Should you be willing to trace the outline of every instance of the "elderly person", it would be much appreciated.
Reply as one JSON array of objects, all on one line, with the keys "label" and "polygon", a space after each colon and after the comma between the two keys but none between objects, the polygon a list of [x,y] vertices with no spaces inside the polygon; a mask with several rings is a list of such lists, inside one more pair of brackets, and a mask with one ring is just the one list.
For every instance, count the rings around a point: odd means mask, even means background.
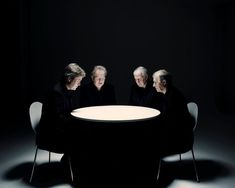
[{"label": "elderly person", "polygon": [[192,144],[193,140],[193,119],[190,115],[187,107],[187,103],[186,99],[180,90],[175,87],[172,80],[172,76],[166,69],[162,69],[153,73],[153,86],[157,92],[163,93],[162,101],[164,106],[164,109],[161,114],[162,118],[162,125],[159,131],[161,136],[162,154],[175,154],[179,152],[177,151],[182,151],[183,148],[186,148]]},{"label": "elderly person", "polygon": [[53,86],[49,91],[42,102],[43,102],[42,113],[41,119],[38,127],[37,128],[37,134],[36,141],[39,145],[43,145],[51,151],[60,152],[64,153],[67,148],[68,141],[67,137],[67,133],[70,125],[72,117],[69,113],[73,110],[80,107],[80,85],[82,80],[86,74],[84,70],[80,66],[75,63],[71,63],[65,67],[64,72],[62,76],[60,81]]},{"label": "elderly person", "polygon": [[88,83],[81,88],[81,104],[83,107],[87,106],[106,105],[111,105],[116,104],[116,100],[115,91],[113,85],[110,84],[106,82],[107,73],[107,69],[103,66],[99,65],[96,66],[95,65],[91,73],[91,82]]},{"label": "elderly person", "polygon": [[[74,168],[81,172],[79,172],[78,177],[79,177],[78,184],[85,184],[89,182],[85,178],[95,173],[95,169],[100,168],[99,165],[102,164],[102,168],[98,171],[101,175],[108,166],[103,165],[108,162],[105,160],[112,160],[107,158],[108,154],[112,153],[110,148],[107,146],[110,140],[103,140],[109,136],[105,134],[106,131],[101,128],[103,126],[95,126],[97,124],[87,122],[85,121],[81,121],[81,125],[86,125],[80,127],[81,134],[79,139],[86,145],[78,148],[82,148],[83,155],[79,154],[77,158],[82,159],[76,164],[77,168]],[[91,81],[81,87],[81,106],[83,107],[105,105],[111,105],[116,104],[116,100],[114,88],[110,83],[107,83],[107,70],[104,66],[100,65],[95,65],[91,73]],[[90,134],[86,134],[88,129]],[[94,126],[88,126],[93,124]],[[98,124],[100,125],[100,121]]]},{"label": "elderly person", "polygon": [[131,87],[129,99],[129,104],[139,106],[150,106],[154,91],[152,87],[152,80],[149,79],[147,70],[145,67],[141,66],[138,66],[133,72],[133,76],[135,81]]}]

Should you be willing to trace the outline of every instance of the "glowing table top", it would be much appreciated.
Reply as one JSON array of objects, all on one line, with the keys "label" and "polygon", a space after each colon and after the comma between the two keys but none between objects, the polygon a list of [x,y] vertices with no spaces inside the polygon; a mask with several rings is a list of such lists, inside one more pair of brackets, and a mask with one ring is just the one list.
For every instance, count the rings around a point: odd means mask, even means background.
[{"label": "glowing table top", "polygon": [[101,122],[128,122],[146,120],[151,119],[156,117],[160,114],[159,110],[147,107],[138,106],[124,105],[105,105],[103,106],[94,106],[79,108],[71,112],[71,115],[79,119],[83,120]]}]

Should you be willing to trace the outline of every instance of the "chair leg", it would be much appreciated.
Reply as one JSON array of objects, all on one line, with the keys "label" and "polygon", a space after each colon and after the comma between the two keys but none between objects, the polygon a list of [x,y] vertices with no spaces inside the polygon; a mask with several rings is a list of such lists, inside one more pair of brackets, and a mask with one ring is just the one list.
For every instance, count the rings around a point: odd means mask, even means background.
[{"label": "chair leg", "polygon": [[159,159],[158,167],[157,176],[157,182],[159,180],[160,172],[161,164],[161,160],[163,159]]},{"label": "chair leg", "polygon": [[38,147],[36,147],[36,149],[34,159],[33,165],[31,173],[30,180],[29,182],[31,183],[33,176],[36,163],[37,154],[38,150]]},{"label": "chair leg", "polygon": [[73,181],[73,174],[71,162],[70,156],[68,156],[68,159],[70,172],[72,183]]},{"label": "chair leg", "polygon": [[193,163],[195,171],[196,177],[197,182],[200,182],[198,175],[196,164],[196,162],[193,149],[191,150],[193,158]]},{"label": "chair leg", "polygon": [[49,164],[51,161],[51,152],[49,150]]}]

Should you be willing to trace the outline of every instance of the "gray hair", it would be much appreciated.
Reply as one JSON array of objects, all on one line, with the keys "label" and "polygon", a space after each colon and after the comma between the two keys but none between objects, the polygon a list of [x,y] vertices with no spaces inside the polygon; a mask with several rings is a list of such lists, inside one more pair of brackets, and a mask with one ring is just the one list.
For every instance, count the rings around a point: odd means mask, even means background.
[{"label": "gray hair", "polygon": [[164,69],[161,69],[153,73],[153,80],[157,80],[155,79],[159,77],[159,81],[162,83],[163,82],[165,82],[165,85],[171,85],[172,83],[172,75],[168,71]]},{"label": "gray hair", "polygon": [[143,77],[147,79],[148,77],[148,73],[146,68],[142,66],[137,67],[133,72],[133,75],[141,74]]},{"label": "gray hair", "polygon": [[77,64],[75,63],[72,63],[68,64],[65,68],[64,73],[63,77],[64,75],[64,80],[67,84],[68,83],[76,77],[82,76],[80,77],[84,78],[86,75],[85,71]]},{"label": "gray hair", "polygon": [[106,78],[107,74],[107,70],[104,66],[100,65],[96,65],[96,67],[95,65],[91,73],[91,75],[92,81],[94,78],[97,70],[101,70],[104,71],[105,75]]}]

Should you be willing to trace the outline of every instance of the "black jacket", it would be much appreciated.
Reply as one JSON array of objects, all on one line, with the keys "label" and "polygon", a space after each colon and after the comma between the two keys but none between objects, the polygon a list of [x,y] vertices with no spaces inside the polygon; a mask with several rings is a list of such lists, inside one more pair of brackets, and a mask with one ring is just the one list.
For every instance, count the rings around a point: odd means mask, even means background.
[{"label": "black jacket", "polygon": [[139,87],[135,82],[131,87],[131,89],[129,99],[129,103],[130,105],[143,106],[151,106],[152,100],[153,100],[154,90],[153,86],[152,81],[148,80],[146,87],[144,88]]},{"label": "black jacket", "polygon": [[81,106],[84,107],[88,106],[107,105],[112,105],[116,104],[116,97],[114,88],[111,84],[105,83],[104,84],[100,90],[97,90],[97,89],[93,83],[94,82],[91,82],[81,87]]},{"label": "black jacket", "polygon": [[53,88],[49,90],[45,96],[43,101],[42,114],[40,122],[36,130],[36,144],[41,146],[42,148],[46,148],[52,151],[59,152],[64,152],[65,146],[68,142],[68,138],[67,136],[72,122],[72,118],[71,111],[75,109],[80,107],[80,89],[74,90],[68,90],[62,82],[58,82]]},{"label": "black jacket", "polygon": [[161,129],[162,135],[162,143],[166,143],[165,144],[163,148],[166,152],[166,154],[169,153],[180,153],[184,151],[188,151],[192,146],[194,140],[193,131],[194,124],[194,120],[189,113],[187,106],[187,102],[186,99],[182,93],[176,87],[172,86],[168,88],[168,89],[164,96],[164,110],[162,113],[162,124]]}]

